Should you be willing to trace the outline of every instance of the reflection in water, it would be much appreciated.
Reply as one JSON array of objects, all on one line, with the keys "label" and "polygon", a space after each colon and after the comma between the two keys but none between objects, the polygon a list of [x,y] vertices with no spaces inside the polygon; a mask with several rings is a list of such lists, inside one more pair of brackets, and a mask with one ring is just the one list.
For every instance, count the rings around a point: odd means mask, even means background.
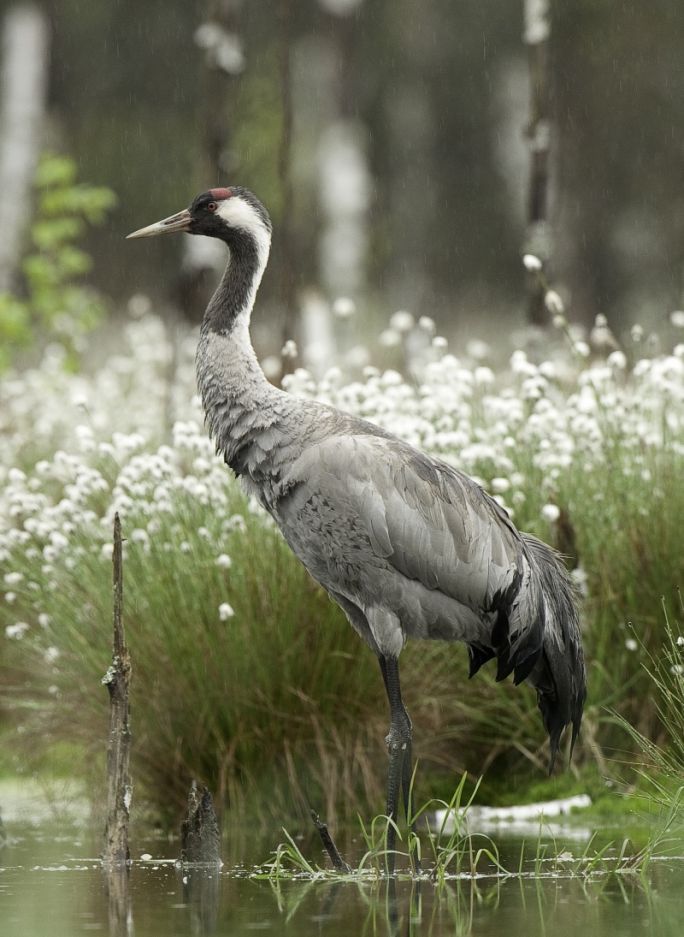
[{"label": "reflection in water", "polygon": [[421,881],[413,882],[406,906],[406,918],[405,927],[402,926],[402,907],[397,897],[396,882],[393,878],[387,883],[385,904],[387,911],[387,918],[390,931],[393,937],[403,934],[409,936],[419,932],[415,929],[420,926],[422,922]]},{"label": "reflection in water", "polygon": [[[608,937],[619,933],[623,937],[641,937],[644,933],[667,937],[680,937],[684,905],[676,884],[682,872],[681,865],[652,872],[652,883],[640,876],[614,874],[588,879],[580,877],[509,877],[473,879],[452,879],[437,885],[428,881],[337,882],[323,881],[291,882],[272,885],[279,919],[266,915],[277,933],[297,935],[316,934],[374,937],[497,937],[504,933],[524,933],[529,937],[575,937],[581,930],[593,937]],[[240,933],[226,928],[222,933]],[[252,920],[250,927],[260,926]]]},{"label": "reflection in water", "polygon": [[643,875],[615,874],[587,879],[572,873],[571,862],[528,865],[530,877],[452,878],[442,883],[404,878],[395,880],[306,877],[271,880],[253,866],[230,869],[176,867],[172,857],[178,843],[148,839],[146,844],[158,857],[133,862],[132,867],[104,869],[82,833],[65,837],[61,831],[14,826],[0,860],[0,931],[3,937],[60,937],[75,937],[86,930],[109,931],[109,937],[198,937],[248,937],[261,930],[283,937],[446,937],[499,937],[504,933],[529,937],[577,937],[578,932],[595,937],[644,937],[680,937],[684,915],[684,860],[652,861]]},{"label": "reflection in water", "polygon": [[320,881],[272,883],[272,889],[281,922],[289,924],[294,934],[307,933],[307,923],[313,920],[328,934],[360,934],[366,937],[437,937],[444,934],[454,937],[467,937],[473,930],[473,912],[475,907],[487,907],[490,911],[496,909],[501,882],[497,879],[484,890],[473,880],[456,880],[437,885],[425,880],[401,881],[392,879],[372,882]]},{"label": "reflection in water", "polygon": [[210,867],[203,867],[199,866],[192,868],[184,866],[181,872],[183,887],[183,896],[190,909],[190,933],[202,937],[209,937],[216,933],[220,899],[221,877],[219,868],[214,865]]},{"label": "reflection in water", "polygon": [[110,937],[130,937],[133,933],[133,921],[132,908],[129,885],[130,869],[128,864],[103,865],[104,884],[108,900],[108,916]]},{"label": "reflection in water", "polygon": [[[474,880],[457,880],[452,883],[445,883],[438,886],[424,881],[400,882],[390,880],[382,885],[382,899],[370,903],[365,932],[374,936],[386,933],[392,937],[430,937],[447,932],[455,937],[465,937],[471,933],[473,920],[473,909],[476,896],[483,899]],[[491,889],[493,893],[498,894],[498,883]]]}]

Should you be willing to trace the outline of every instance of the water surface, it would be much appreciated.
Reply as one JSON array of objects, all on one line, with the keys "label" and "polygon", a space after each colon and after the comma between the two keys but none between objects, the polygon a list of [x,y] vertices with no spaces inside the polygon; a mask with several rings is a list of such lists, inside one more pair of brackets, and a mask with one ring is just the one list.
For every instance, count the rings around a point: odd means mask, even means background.
[{"label": "water surface", "polygon": [[[39,826],[18,822],[5,825],[10,841],[0,852],[0,933],[5,937],[69,937],[88,932],[141,937],[200,935],[252,935],[259,932],[286,935],[340,937],[355,935],[415,935],[419,937],[513,935],[556,937],[644,937],[678,937],[684,930],[684,860],[676,859],[653,861],[645,875],[600,876],[589,880],[566,873],[556,874],[549,866],[542,877],[514,878],[488,877],[452,880],[440,887],[428,881],[364,882],[289,880],[277,883],[253,877],[255,866],[239,864],[231,856],[219,873],[203,871],[183,872],[172,863],[179,844],[150,836],[146,841],[148,860],[136,857],[129,872],[107,879],[98,862],[99,837],[91,830],[44,823]],[[499,845],[510,866],[518,869],[518,843],[502,840]],[[257,843],[248,848],[243,839],[237,847],[263,861],[274,844]],[[575,840],[556,842],[553,848],[577,855],[584,847]],[[321,863],[314,844],[305,844],[310,858]]]}]

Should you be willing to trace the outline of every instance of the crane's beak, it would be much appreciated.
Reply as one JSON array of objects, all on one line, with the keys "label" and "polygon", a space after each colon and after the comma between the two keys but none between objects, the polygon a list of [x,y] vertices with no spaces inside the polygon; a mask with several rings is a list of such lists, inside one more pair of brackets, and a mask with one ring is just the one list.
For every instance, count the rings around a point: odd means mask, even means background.
[{"label": "crane's beak", "polygon": [[126,239],[131,239],[156,236],[156,235],[180,232],[188,232],[192,217],[188,209],[185,209],[180,212],[153,224],[135,231],[126,236]]}]

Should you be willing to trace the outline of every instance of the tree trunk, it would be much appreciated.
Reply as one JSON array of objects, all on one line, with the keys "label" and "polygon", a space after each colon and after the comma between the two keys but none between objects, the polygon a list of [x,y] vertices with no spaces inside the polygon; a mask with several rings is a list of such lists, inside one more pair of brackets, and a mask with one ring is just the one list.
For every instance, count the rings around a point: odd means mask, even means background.
[{"label": "tree trunk", "polygon": [[[280,0],[280,51],[281,119],[282,123],[278,159],[278,173],[281,192],[281,274],[280,297],[283,309],[282,344],[296,337],[297,319],[297,299],[294,273],[295,269],[294,228],[292,213],[293,195],[291,172],[293,109],[292,98],[291,46],[292,36],[292,0]],[[282,375],[292,369],[293,358],[281,355]]]},{"label": "tree trunk", "polygon": [[37,4],[25,2],[12,5],[5,13],[2,29],[3,43],[0,81],[0,223],[0,292],[10,291],[14,286],[31,215],[27,208],[31,203],[32,187],[42,141],[47,85],[49,38],[47,16]]},{"label": "tree trunk", "polygon": [[[231,142],[233,99],[236,78],[244,69],[244,58],[238,30],[243,0],[207,0],[206,16],[195,32],[194,42],[203,52],[201,93],[203,111],[200,117],[201,138],[196,185],[198,191],[235,181],[225,178],[237,168],[230,148]],[[185,239],[183,261],[178,283],[178,303],[185,319],[198,323],[224,269],[226,260],[224,245],[212,238],[193,237]]]},{"label": "tree trunk", "polygon": [[[526,240],[524,252],[536,255],[545,265],[551,257],[551,236],[548,220],[549,167],[550,159],[549,41],[550,35],[550,18],[549,0],[525,0],[525,27],[524,38],[528,48],[528,55],[530,82],[530,116],[527,132],[530,152]],[[544,304],[544,290],[539,277],[529,271],[527,275],[528,321],[535,325],[547,325],[548,318]]]}]

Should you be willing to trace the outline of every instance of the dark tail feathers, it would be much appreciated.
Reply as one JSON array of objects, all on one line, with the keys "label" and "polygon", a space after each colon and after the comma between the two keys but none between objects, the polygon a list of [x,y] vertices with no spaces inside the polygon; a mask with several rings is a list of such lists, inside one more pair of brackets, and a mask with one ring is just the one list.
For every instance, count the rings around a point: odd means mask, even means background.
[{"label": "dark tail feathers", "polygon": [[528,561],[539,576],[544,619],[542,652],[527,679],[537,689],[538,703],[550,741],[551,754],[550,771],[553,769],[561,735],[566,725],[572,724],[572,747],[579,732],[586,693],[586,678],[580,631],[576,592],[567,570],[559,554],[548,546],[531,535],[522,534]]}]

